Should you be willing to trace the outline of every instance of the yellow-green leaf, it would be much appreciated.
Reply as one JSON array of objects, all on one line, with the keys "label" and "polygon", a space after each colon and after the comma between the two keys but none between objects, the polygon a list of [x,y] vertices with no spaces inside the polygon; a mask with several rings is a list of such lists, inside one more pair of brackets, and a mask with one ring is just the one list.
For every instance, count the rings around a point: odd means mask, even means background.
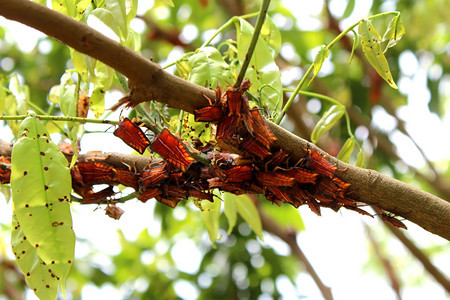
[{"label": "yellow-green leaf", "polygon": [[364,168],[364,155],[362,150],[360,150],[358,155],[357,158],[356,163],[355,165],[362,168],[363,166]]},{"label": "yellow-green leaf", "polygon": [[233,198],[237,196],[234,195],[229,193],[224,193],[223,197],[224,205],[224,213],[228,221],[228,229],[227,234],[231,234],[232,231],[237,221],[237,213],[235,204]]},{"label": "yellow-green leaf", "polygon": [[234,197],[232,198],[237,211],[241,217],[245,220],[255,233],[263,241],[262,230],[262,226],[260,216],[254,204],[250,198],[246,195],[234,195]]},{"label": "yellow-green leaf", "polygon": [[71,175],[68,166],[68,162],[57,146],[51,141],[48,133],[43,123],[39,120],[34,112],[29,112],[27,117],[22,123],[19,130],[20,139],[14,144],[11,161],[11,186],[14,208],[18,223],[26,239],[35,250],[37,255],[47,266],[51,266],[51,272],[59,278],[60,289],[64,292],[66,278],[74,258],[75,235],[72,229],[72,221],[70,210]]},{"label": "yellow-green leaf", "polygon": [[381,37],[372,24],[369,20],[363,19],[359,24],[358,28],[358,32],[361,37],[361,44],[363,52],[366,58],[369,62],[383,79],[392,87],[396,89],[398,88],[395,83],[391,74],[387,60],[383,53],[381,46]]},{"label": "yellow-green leaf", "polygon": [[201,211],[204,222],[208,232],[209,237],[213,247],[216,247],[215,241],[219,238],[219,222],[221,202],[219,199],[215,199],[212,203],[208,200],[202,200],[200,203]]},{"label": "yellow-green leaf", "polygon": [[331,129],[340,118],[344,115],[345,111],[345,107],[342,105],[333,105],[331,108],[326,111],[316,125],[311,135],[311,139],[313,143],[316,143],[323,134]]},{"label": "yellow-green leaf", "polygon": [[382,40],[383,42],[388,41],[388,43],[384,51],[385,53],[387,49],[392,47],[396,45],[400,40],[405,33],[405,29],[403,25],[400,20],[400,15],[396,15],[391,21],[384,35]]},{"label": "yellow-green leaf", "polygon": [[326,58],[329,56],[329,49],[324,45],[322,45],[319,50],[315,57],[313,65],[313,75],[308,84],[309,85],[317,75],[320,70],[325,59]]},{"label": "yellow-green leaf", "polygon": [[337,157],[340,160],[348,163],[350,159],[350,156],[353,151],[355,145],[355,141],[354,137],[352,137],[348,139],[347,140],[342,147]]}]

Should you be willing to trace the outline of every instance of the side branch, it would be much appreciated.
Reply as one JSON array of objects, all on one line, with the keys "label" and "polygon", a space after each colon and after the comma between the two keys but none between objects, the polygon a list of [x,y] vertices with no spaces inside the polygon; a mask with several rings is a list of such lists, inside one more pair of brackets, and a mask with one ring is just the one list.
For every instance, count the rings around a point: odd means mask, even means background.
[{"label": "side branch", "polygon": [[[132,105],[145,101],[152,100],[160,101],[172,107],[178,108],[192,113],[195,109],[209,105],[203,95],[214,98],[214,92],[183,80],[165,71],[158,65],[144,58],[131,50],[104,36],[100,33],[86,25],[36,3],[26,0],[2,0],[0,4],[0,14],[10,19],[18,21],[39,30],[76,50],[100,60],[126,76],[129,80],[131,92],[127,97]],[[349,196],[354,199],[370,204],[403,217],[431,232],[450,240],[450,203],[430,194],[392,178],[382,175],[376,171],[364,169],[349,165],[330,157],[331,161],[341,169],[349,168],[344,172],[336,172],[338,177],[350,183]],[[305,156],[304,149],[308,148],[326,154],[314,145],[274,124],[268,123],[278,139],[278,146],[289,152],[293,159],[298,159]]]}]

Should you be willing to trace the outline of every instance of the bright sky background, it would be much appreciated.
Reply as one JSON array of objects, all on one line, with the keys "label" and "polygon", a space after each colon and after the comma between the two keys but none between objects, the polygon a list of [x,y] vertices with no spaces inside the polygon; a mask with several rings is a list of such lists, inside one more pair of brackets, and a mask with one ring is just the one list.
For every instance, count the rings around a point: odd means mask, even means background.
[{"label": "bright sky background", "polygon": [[[364,271],[362,267],[367,261],[369,253],[364,224],[373,229],[375,234],[381,238],[385,234],[380,231],[379,221],[364,217],[350,211],[333,212],[329,210],[323,210],[323,217],[318,217],[305,206],[299,209],[307,230],[298,234],[298,243],[325,284],[331,287],[335,299],[396,299],[387,279],[378,276],[370,271]],[[412,53],[404,52],[400,58],[402,77],[398,82],[400,92],[407,95],[409,105],[399,111],[400,117],[406,121],[408,129],[432,160],[449,159],[449,142],[441,137],[450,131],[450,122],[447,115],[442,122],[436,115],[429,112],[427,105],[430,95],[426,88],[426,77],[432,64],[432,58],[424,56],[417,59]],[[102,209],[95,210],[92,206],[73,205],[74,229],[78,237],[88,239],[100,253],[89,258],[92,264],[101,264],[107,272],[113,268],[109,255],[117,254],[120,250],[116,229],[122,230],[131,241],[143,230],[147,229],[153,236],[158,236],[160,229],[160,223],[152,217],[155,203],[150,201],[145,204],[135,200],[122,205],[126,213],[118,221],[108,218]],[[384,111],[381,107],[375,107],[374,124],[389,133],[398,144],[398,151],[406,163],[416,167],[422,167],[424,162],[418,153],[405,137],[393,130],[396,124]],[[316,18],[323,6],[323,1],[285,0],[286,5],[297,17],[299,28],[313,30],[322,25]],[[295,287],[285,278],[279,278],[275,284],[281,288],[286,299],[291,299],[300,295],[315,299],[321,299],[320,293],[308,274],[300,272],[300,265]],[[182,238],[171,251],[178,268],[188,272],[195,272],[199,266],[201,254],[192,241]],[[131,153],[130,148],[113,136],[111,128],[108,133],[91,134],[83,136],[82,151],[98,150]],[[31,51],[43,34],[17,23],[9,22],[0,17],[0,25],[9,27],[21,50],[25,52]],[[424,285],[416,288],[404,286],[404,299],[445,299],[445,291],[432,280],[426,279]],[[111,284],[98,288],[93,285],[87,285],[83,290],[83,299],[123,299],[122,291],[116,291]],[[407,234],[425,246],[436,245],[444,245],[448,242],[427,232],[415,225],[406,221],[408,228]],[[371,1],[356,1],[355,12],[343,23],[342,28],[349,25],[368,15]],[[180,281],[174,286],[178,294],[188,299],[195,299],[200,291],[185,281]],[[425,270],[415,262],[398,270],[400,277],[422,274]],[[273,246],[276,251],[289,256],[289,250],[281,241],[266,235],[264,244]],[[388,245],[389,252],[400,257],[409,257],[407,251],[394,238]],[[10,222],[11,210],[2,198],[0,202],[0,220],[5,223]],[[450,254],[432,258],[437,267],[448,267],[445,271],[449,277]],[[342,0],[332,0],[331,7],[336,15],[342,14],[346,1]],[[123,96],[119,91],[107,92],[107,108]],[[86,258],[88,247],[82,243],[77,243],[75,255],[79,258]],[[140,6],[138,14],[145,11],[153,5],[153,1],[139,1]],[[173,213],[181,218],[186,214],[186,207],[177,207]],[[176,48],[168,58],[169,62],[178,59],[181,54]],[[148,283],[144,280],[140,280],[135,283],[135,289],[145,289]],[[183,36],[188,40],[196,36],[198,32],[184,31]],[[40,50],[48,51],[49,43],[42,40],[39,45]],[[144,27],[138,20],[133,23],[134,29],[139,32]],[[142,255],[143,264],[152,262],[152,255]],[[1,138],[7,140],[12,137],[9,132],[2,130]],[[450,79],[447,74],[446,96],[450,95]],[[268,292],[273,288],[273,284],[265,281],[263,285]],[[156,251],[168,251],[167,245],[161,244]],[[2,59],[0,63],[3,67],[8,66],[8,60]],[[99,129],[98,125],[87,125],[86,129]],[[109,119],[118,119],[119,115],[116,111]],[[31,291],[27,296],[28,299],[36,299]],[[0,233],[3,240],[8,240],[4,233]],[[388,0],[385,9],[390,9]],[[160,16],[165,12],[163,7]],[[281,51],[291,51],[287,48]]]}]

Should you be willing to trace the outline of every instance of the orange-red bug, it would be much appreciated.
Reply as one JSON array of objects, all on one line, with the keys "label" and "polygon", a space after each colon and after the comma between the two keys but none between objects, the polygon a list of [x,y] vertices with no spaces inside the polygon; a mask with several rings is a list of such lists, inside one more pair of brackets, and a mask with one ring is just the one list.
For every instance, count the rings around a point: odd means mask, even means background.
[{"label": "orange-red bug", "polygon": [[217,128],[217,132],[216,134],[217,138],[231,138],[236,132],[238,128],[239,119],[237,116],[231,115],[233,116],[228,116],[224,117],[222,121],[218,124]]},{"label": "orange-red bug", "polygon": [[141,185],[144,186],[148,186],[152,185],[157,184],[162,180],[168,178],[169,176],[168,172],[166,170],[167,164],[165,163],[159,163],[152,165],[149,169],[141,171]]},{"label": "orange-red bug", "polygon": [[258,109],[253,108],[250,113],[251,113],[252,122],[253,124],[253,129],[254,131],[253,135],[258,141],[269,149],[273,142],[275,142],[277,139],[272,132],[266,122],[260,114]]},{"label": "orange-red bug", "polygon": [[307,200],[307,203],[310,209],[319,216],[321,216],[320,207],[318,203],[314,197],[310,196],[309,196]]},{"label": "orange-red bug", "polygon": [[373,219],[373,215],[366,211],[356,206],[356,204],[354,205],[344,205],[344,207],[350,210],[352,210],[358,212],[360,214],[372,217]]},{"label": "orange-red bug", "polygon": [[89,110],[90,102],[90,98],[87,93],[86,91],[82,91],[79,96],[79,98],[77,108],[78,111],[77,116],[82,118],[86,118]]},{"label": "orange-red bug", "polygon": [[194,120],[197,122],[217,122],[223,119],[224,115],[222,107],[218,106],[207,106],[202,108],[194,110]]},{"label": "orange-red bug", "polygon": [[145,203],[148,200],[157,196],[161,195],[161,192],[159,188],[149,188],[151,189],[147,189],[140,195],[138,197],[139,200]]},{"label": "orange-red bug", "polygon": [[167,198],[160,196],[156,196],[155,199],[159,202],[168,206],[172,208],[175,208],[176,206],[182,199],[176,198]]},{"label": "orange-red bug", "polygon": [[77,162],[78,170],[82,177],[82,181],[86,184],[94,184],[107,183],[111,181],[113,175],[112,171],[113,167],[108,165],[103,164],[98,162]]},{"label": "orange-red bug", "polygon": [[244,140],[240,145],[241,148],[258,157],[261,159],[263,159],[270,155],[271,153],[263,146],[253,138],[249,137],[245,139]]},{"label": "orange-red bug", "polygon": [[268,191],[274,195],[277,199],[285,203],[288,203],[294,205],[294,204],[293,200],[289,197],[289,194],[280,188],[276,186],[268,186],[267,188],[266,186],[266,191]]},{"label": "orange-red bug", "polygon": [[113,205],[108,205],[105,209],[105,214],[110,217],[114,219],[119,220],[121,216],[124,212],[121,208],[117,207],[114,203]]},{"label": "orange-red bug", "polygon": [[170,163],[178,167],[183,171],[184,171],[194,162],[194,158],[189,154],[185,145],[166,128],[164,128],[161,133],[158,134],[152,142],[150,147],[152,151],[156,152],[166,159]]},{"label": "orange-red bug", "polygon": [[308,149],[307,152],[308,154],[307,159],[307,163],[310,167],[314,169],[319,173],[328,177],[333,178],[334,174],[337,169],[337,167],[331,164],[325,157],[321,155],[316,151],[312,151]]},{"label": "orange-red bug", "polygon": [[189,190],[188,192],[188,196],[191,197],[193,197],[204,200],[209,200],[207,201],[213,202],[213,194],[211,193],[207,193],[196,190]]},{"label": "orange-red bug", "polygon": [[131,187],[137,190],[139,186],[138,184],[139,176],[136,174],[128,170],[117,169],[113,168],[113,178],[112,176],[113,181],[117,182],[125,186]]},{"label": "orange-red bug", "polygon": [[289,187],[293,186],[294,182],[295,182],[294,178],[283,175],[279,173],[269,172],[258,172],[255,177],[257,181],[260,185],[264,187],[267,186],[278,186]]},{"label": "orange-red bug", "polygon": [[294,177],[295,181],[301,184],[311,183],[314,184],[316,183],[318,174],[311,171],[295,168],[297,169],[290,169],[284,170],[284,172],[283,173],[290,177]]},{"label": "orange-red bug", "polygon": [[245,190],[244,189],[240,183],[226,183],[224,182],[220,179],[216,177],[214,178],[208,179],[209,187],[209,189],[213,189],[218,188],[218,189],[238,195],[244,194]]},{"label": "orange-red bug", "polygon": [[241,166],[236,166],[231,168],[231,169],[224,171],[225,173],[225,183],[232,182],[232,183],[245,182],[250,181],[253,177],[253,171],[252,167],[245,165]]},{"label": "orange-red bug", "polygon": [[7,158],[3,156],[0,156],[0,181],[3,185],[4,184],[10,183],[11,169],[11,162],[10,158]]},{"label": "orange-red bug", "polygon": [[282,165],[285,162],[289,155],[281,149],[280,149],[274,154],[273,154],[269,161],[266,164],[266,171],[268,167],[267,166],[269,165],[273,167],[278,167]]},{"label": "orange-red bug", "polygon": [[394,226],[398,228],[407,229],[406,225],[402,222],[394,217],[394,216],[384,213],[382,213],[381,216],[382,220],[386,222],[388,222]]},{"label": "orange-red bug", "polygon": [[125,117],[118,125],[117,129],[115,130],[113,134],[121,139],[129,146],[141,154],[143,154],[146,148],[150,145],[150,141],[140,127],[129,119]]},{"label": "orange-red bug", "polygon": [[115,193],[112,186],[108,186],[108,187],[98,192],[94,192],[91,190],[89,190],[82,195],[81,195],[83,198],[83,202],[82,200],[81,204],[91,204],[95,203],[96,204],[100,204],[109,197],[110,197],[116,194]]}]

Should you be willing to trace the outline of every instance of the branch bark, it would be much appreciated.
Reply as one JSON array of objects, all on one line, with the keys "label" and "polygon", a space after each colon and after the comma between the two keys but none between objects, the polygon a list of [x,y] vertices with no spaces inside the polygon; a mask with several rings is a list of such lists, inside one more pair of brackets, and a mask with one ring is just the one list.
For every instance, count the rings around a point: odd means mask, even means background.
[{"label": "branch bark", "polygon": [[[128,78],[131,91],[129,97],[132,103],[138,103],[152,99],[192,113],[194,109],[209,105],[204,95],[214,99],[214,92],[181,79],[165,71],[158,65],[144,58],[131,50],[104,36],[100,33],[86,25],[36,3],[26,0],[2,0],[0,4],[0,14],[9,19],[15,20],[41,31],[78,51],[96,58],[120,72]],[[345,172],[336,172],[338,177],[350,183],[349,196],[354,199],[394,213],[417,224],[430,232],[450,240],[450,203],[430,194],[392,178],[383,175],[373,170],[359,168],[342,162],[330,156],[330,161],[338,165],[341,170],[348,168]],[[290,153],[293,159],[299,159],[305,155],[305,147],[326,154],[314,145],[274,124],[269,122],[270,127],[278,139],[276,146],[283,148]]]}]

